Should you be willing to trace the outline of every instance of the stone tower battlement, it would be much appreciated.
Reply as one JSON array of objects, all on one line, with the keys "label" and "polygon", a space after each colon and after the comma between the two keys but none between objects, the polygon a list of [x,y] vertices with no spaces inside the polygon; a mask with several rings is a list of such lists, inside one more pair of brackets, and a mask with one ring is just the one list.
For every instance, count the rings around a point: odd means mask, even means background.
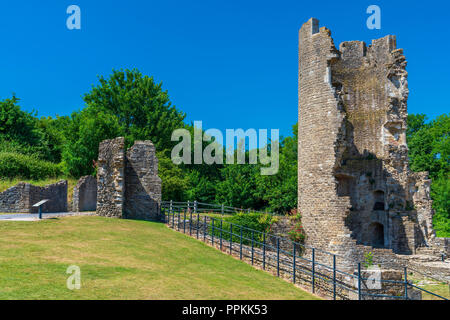
[{"label": "stone tower battlement", "polygon": [[330,30],[324,27],[319,28],[319,20],[312,18],[302,26],[299,32],[299,117],[298,193],[299,208],[309,244],[347,256],[351,260],[360,259],[364,251],[377,247],[379,252],[410,254],[433,238],[431,201],[429,195],[430,181],[425,173],[412,173],[409,168],[406,140],[407,101],[409,95],[406,67],[407,63],[402,49],[396,49],[396,37],[391,35],[375,40],[368,47],[363,41],[349,41],[341,43],[338,51],[333,41]]}]

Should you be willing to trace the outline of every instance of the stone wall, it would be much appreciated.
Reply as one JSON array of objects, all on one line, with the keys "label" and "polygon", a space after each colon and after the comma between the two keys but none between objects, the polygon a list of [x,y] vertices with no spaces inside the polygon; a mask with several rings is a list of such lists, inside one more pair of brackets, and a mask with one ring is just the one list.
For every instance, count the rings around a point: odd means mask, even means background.
[{"label": "stone wall", "polygon": [[115,139],[102,141],[99,146],[99,152],[97,178],[97,206],[96,210],[98,215],[103,216],[121,218],[123,217],[123,208],[125,185],[124,181],[125,161],[125,157],[124,150],[125,146],[123,136]]},{"label": "stone wall", "polygon": [[337,51],[328,28],[319,28],[319,21],[311,18],[299,31],[299,90],[298,201],[304,227],[309,245],[346,256],[349,260],[357,261],[367,250],[379,249],[379,259],[383,260],[393,252],[400,254],[413,254],[418,247],[427,245],[433,237],[431,201],[429,195],[429,181],[427,173],[412,173],[409,168],[406,140],[406,128],[408,88],[406,66],[406,60],[401,49],[397,49],[395,35],[373,40],[370,46],[360,41],[343,42]]},{"label": "stone wall", "polygon": [[152,142],[148,140],[146,141],[136,141],[134,145],[127,151],[126,159],[125,180],[126,181],[124,210],[126,218],[135,219],[157,219],[159,216],[159,206],[161,202],[161,180],[158,176],[158,160],[155,155],[156,151]]},{"label": "stone wall", "polygon": [[91,211],[96,211],[97,195],[97,180],[92,176],[85,176],[80,178],[78,182],[73,191],[73,200],[72,211],[76,212]]},{"label": "stone wall", "polygon": [[0,194],[0,212],[15,213],[34,213],[38,212],[38,208],[34,208],[31,206],[40,201],[46,199],[51,200],[42,206],[42,212],[67,212],[67,180],[62,180],[54,184],[47,185],[43,187],[35,186],[28,183],[20,183],[15,186],[8,189]]},{"label": "stone wall", "polygon": [[161,201],[161,180],[158,176],[158,161],[155,154],[156,151],[152,141],[136,141],[134,145],[125,153],[124,138],[117,138],[112,140],[106,140],[100,143],[97,179],[98,183],[97,190],[97,214],[104,216],[121,218],[140,219],[144,219],[148,220],[159,219],[159,208]]}]

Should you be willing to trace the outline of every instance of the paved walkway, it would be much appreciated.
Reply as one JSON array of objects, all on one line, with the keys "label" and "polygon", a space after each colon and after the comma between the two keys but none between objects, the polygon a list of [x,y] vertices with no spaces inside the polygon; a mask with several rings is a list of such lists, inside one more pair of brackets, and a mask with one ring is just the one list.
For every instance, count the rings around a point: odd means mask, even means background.
[{"label": "paved walkway", "polygon": [[[38,213],[29,214],[25,213],[14,213],[10,214],[0,214],[0,221],[31,221],[38,220]],[[69,216],[86,215],[93,215],[96,213],[94,212],[61,212],[59,213],[43,213],[42,216],[43,219],[47,219],[52,218]]]}]

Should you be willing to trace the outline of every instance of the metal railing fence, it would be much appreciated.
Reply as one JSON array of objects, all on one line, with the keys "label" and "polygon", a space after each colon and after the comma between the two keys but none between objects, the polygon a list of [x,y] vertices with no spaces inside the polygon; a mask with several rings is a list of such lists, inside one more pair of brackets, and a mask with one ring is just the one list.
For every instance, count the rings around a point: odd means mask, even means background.
[{"label": "metal railing fence", "polygon": [[[257,264],[261,266],[263,270],[271,271],[280,277],[288,278],[294,283],[310,284],[312,293],[316,293],[316,289],[334,299],[347,299],[352,295],[359,300],[379,298],[384,299],[410,299],[410,289],[420,290],[440,299],[449,300],[444,297],[413,284],[408,278],[408,271],[405,266],[403,280],[396,280],[378,279],[380,285],[387,284],[394,286],[402,287],[403,294],[396,296],[371,292],[365,282],[374,280],[363,276],[360,262],[355,267],[353,273],[341,269],[337,266],[345,264],[344,257],[278,236],[232,223],[228,221],[204,214],[217,212],[208,208],[217,208],[217,205],[194,202],[177,202],[172,201],[161,203],[162,220],[171,228],[189,235],[208,243],[222,251],[235,256],[242,260],[246,260],[253,265]],[[224,210],[226,206],[219,206],[221,209],[220,213],[225,215],[243,211]],[[319,260],[318,254],[323,255]],[[252,210],[245,212],[257,212]]]}]

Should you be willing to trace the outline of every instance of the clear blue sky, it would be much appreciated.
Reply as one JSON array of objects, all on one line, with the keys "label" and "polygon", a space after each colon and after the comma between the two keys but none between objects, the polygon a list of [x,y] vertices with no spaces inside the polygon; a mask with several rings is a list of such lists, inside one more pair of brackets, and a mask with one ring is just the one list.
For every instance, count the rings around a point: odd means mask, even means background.
[{"label": "clear blue sky", "polygon": [[[331,29],[336,45],[345,40],[363,40],[370,43],[371,39],[390,34],[396,34],[398,47],[404,48],[408,63],[410,95],[408,112],[425,113],[431,118],[450,111],[448,93],[450,66],[448,59],[450,48],[449,26],[450,6],[448,1],[262,1],[209,0],[203,1],[85,0],[23,1],[3,1],[0,5],[0,26],[2,42],[0,53],[0,100],[9,97],[13,91],[21,100],[20,105],[27,110],[36,109],[40,116],[66,115],[83,106],[82,95],[97,82],[97,75],[109,75],[113,68],[137,68],[144,74],[151,75],[167,89],[173,103],[188,115],[187,121],[202,120],[204,129],[249,128],[279,128],[282,135],[289,135],[293,124],[297,121],[297,100],[298,28],[313,15],[320,20],[320,24]],[[371,4],[380,5],[382,12],[382,30],[366,29],[366,8]],[[66,9],[71,3],[81,7],[82,30],[71,30],[66,29]]]}]

